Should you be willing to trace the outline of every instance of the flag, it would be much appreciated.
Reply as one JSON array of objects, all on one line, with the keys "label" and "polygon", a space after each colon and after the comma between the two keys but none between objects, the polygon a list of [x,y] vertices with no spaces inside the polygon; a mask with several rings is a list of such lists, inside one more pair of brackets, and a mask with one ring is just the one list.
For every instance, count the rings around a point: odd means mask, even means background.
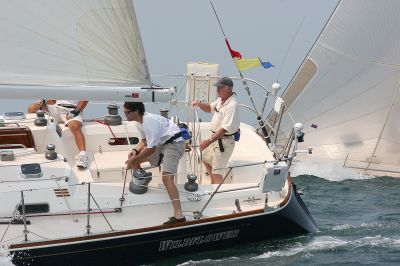
[{"label": "flag", "polygon": [[237,66],[237,68],[241,71],[247,70],[251,68],[260,66],[261,64],[261,62],[259,58],[250,58],[248,59],[241,59],[235,60],[235,62]]},{"label": "flag", "polygon": [[275,67],[269,62],[264,62],[259,58],[251,58],[247,59],[244,58],[240,59],[234,60],[239,70],[242,71],[247,70],[254,67],[262,66],[266,69],[271,67]]},{"label": "flag", "polygon": [[260,58],[260,62],[262,66],[266,69],[271,68],[269,67],[274,67],[274,65],[272,63],[268,62],[262,62]]},{"label": "flag", "polygon": [[234,58],[240,59],[242,58],[242,54],[241,56],[240,52],[236,51],[232,49],[231,48],[231,47],[226,37],[225,40],[225,41],[229,51],[233,59]]}]

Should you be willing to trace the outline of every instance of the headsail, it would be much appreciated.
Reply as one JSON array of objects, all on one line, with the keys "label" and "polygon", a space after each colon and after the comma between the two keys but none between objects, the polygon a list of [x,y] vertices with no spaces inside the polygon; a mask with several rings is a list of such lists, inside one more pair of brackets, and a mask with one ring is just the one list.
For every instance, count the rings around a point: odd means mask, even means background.
[{"label": "headsail", "polygon": [[[304,145],[313,148],[313,155],[305,160],[333,162],[349,167],[380,175],[400,175],[400,123],[398,118],[400,114],[400,97],[399,93],[400,75],[400,1],[395,0],[375,1],[355,0],[340,2],[322,33],[285,92],[283,97],[294,120],[304,122],[307,136]],[[290,134],[290,121],[288,117],[282,123],[282,133]]]},{"label": "headsail", "polygon": [[150,86],[149,72],[135,13],[133,7],[132,0],[87,0],[83,1],[69,0],[50,0],[32,1],[17,0],[13,1],[3,1],[0,10],[0,84],[21,85],[108,85]]}]

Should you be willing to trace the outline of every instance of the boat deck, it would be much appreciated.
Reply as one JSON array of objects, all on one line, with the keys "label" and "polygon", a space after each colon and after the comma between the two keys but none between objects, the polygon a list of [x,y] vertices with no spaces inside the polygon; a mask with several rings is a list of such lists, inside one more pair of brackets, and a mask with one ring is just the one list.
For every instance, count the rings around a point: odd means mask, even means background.
[{"label": "boat deck", "polygon": [[[84,132],[90,157],[90,166],[84,170],[79,169],[74,165],[75,145],[69,129],[61,125],[62,136],[58,135],[54,126],[42,127],[34,127],[32,118],[28,117],[24,124],[29,127],[35,140],[36,148],[14,149],[15,160],[0,162],[1,171],[0,180],[0,199],[3,203],[0,212],[0,232],[3,242],[10,244],[19,243],[24,240],[24,224],[9,223],[14,219],[21,223],[21,190],[24,195],[24,205],[27,211],[28,229],[28,241],[38,241],[76,237],[87,234],[87,225],[89,220],[91,234],[138,229],[162,225],[172,214],[172,204],[162,183],[159,168],[148,169],[152,174],[152,179],[145,194],[140,195],[129,192],[130,171],[126,172],[123,166],[132,145],[109,145],[111,135],[109,128],[95,121],[85,123]],[[283,190],[269,192],[266,206],[266,194],[261,192],[258,186],[264,171],[263,161],[273,159],[272,154],[250,126],[241,124],[242,137],[236,146],[229,163],[232,170],[218,191],[202,213],[201,218],[216,217],[242,212],[261,210],[275,211],[288,195],[288,184]],[[188,221],[195,220],[195,214],[202,210],[218,186],[211,184],[196,156],[199,151],[193,150],[186,152],[180,162],[176,181],[184,214]],[[133,138],[138,136],[133,124],[125,121],[123,125],[111,127],[114,135],[121,138]],[[194,166],[197,170],[199,190],[195,192],[189,192],[184,189],[187,175]],[[42,177],[27,177],[21,174],[21,165],[40,164]],[[49,143],[55,144],[58,155],[56,160],[45,159],[44,147]],[[209,123],[201,123],[203,139],[208,136]],[[90,215],[88,215],[88,183],[92,197],[90,201]],[[240,211],[235,203],[236,199],[240,205]],[[125,173],[127,175],[124,189]]]}]

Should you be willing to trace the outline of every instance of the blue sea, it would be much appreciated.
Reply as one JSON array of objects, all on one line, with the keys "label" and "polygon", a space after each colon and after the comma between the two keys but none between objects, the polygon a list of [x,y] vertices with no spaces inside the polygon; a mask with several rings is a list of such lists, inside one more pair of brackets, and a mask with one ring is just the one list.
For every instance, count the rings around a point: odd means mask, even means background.
[{"label": "blue sea", "polygon": [[334,180],[316,176],[302,175],[294,178],[294,182],[303,193],[302,197],[312,214],[319,228],[319,233],[291,237],[243,245],[217,251],[197,253],[176,257],[166,260],[154,262],[153,265],[268,265],[400,265],[400,179],[389,177],[381,177],[366,179],[343,179],[343,177]]}]

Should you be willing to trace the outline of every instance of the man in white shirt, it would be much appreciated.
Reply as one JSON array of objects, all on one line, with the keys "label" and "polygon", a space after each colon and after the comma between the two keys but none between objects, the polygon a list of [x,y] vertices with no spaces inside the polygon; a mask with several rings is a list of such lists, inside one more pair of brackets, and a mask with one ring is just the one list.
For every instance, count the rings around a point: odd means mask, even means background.
[{"label": "man in white shirt", "polygon": [[[86,168],[88,165],[88,156],[86,151],[85,138],[82,131],[83,122],[82,111],[87,106],[88,101],[62,100],[48,100],[44,103],[42,102],[31,104],[28,108],[28,112],[33,113],[42,107],[49,111],[50,115],[54,118],[57,123],[63,123],[69,128],[75,139],[76,144],[79,151],[76,164],[78,168]],[[42,106],[44,104],[47,106]]]},{"label": "man in white shirt", "polygon": [[238,132],[240,125],[239,110],[239,106],[234,96],[233,89],[233,81],[227,77],[222,77],[215,85],[217,88],[218,99],[210,104],[196,100],[192,102],[192,107],[199,107],[202,111],[214,113],[211,122],[211,128],[212,134],[210,138],[202,141],[200,144],[200,150],[204,151],[203,156],[203,162],[210,176],[212,184],[218,184],[221,182],[230,157],[233,151],[235,144],[234,134]]},{"label": "man in white shirt", "polygon": [[157,166],[163,161],[162,179],[173,205],[174,212],[174,216],[170,217],[164,224],[172,224],[187,221],[183,215],[180,202],[178,191],[174,182],[174,176],[177,172],[178,164],[184,153],[185,146],[185,142],[181,135],[180,128],[174,122],[167,118],[146,112],[143,102],[124,102],[124,112],[128,121],[135,121],[141,139],[135,148],[129,154],[126,163],[127,169],[139,169],[142,162],[149,161],[152,166]]}]

